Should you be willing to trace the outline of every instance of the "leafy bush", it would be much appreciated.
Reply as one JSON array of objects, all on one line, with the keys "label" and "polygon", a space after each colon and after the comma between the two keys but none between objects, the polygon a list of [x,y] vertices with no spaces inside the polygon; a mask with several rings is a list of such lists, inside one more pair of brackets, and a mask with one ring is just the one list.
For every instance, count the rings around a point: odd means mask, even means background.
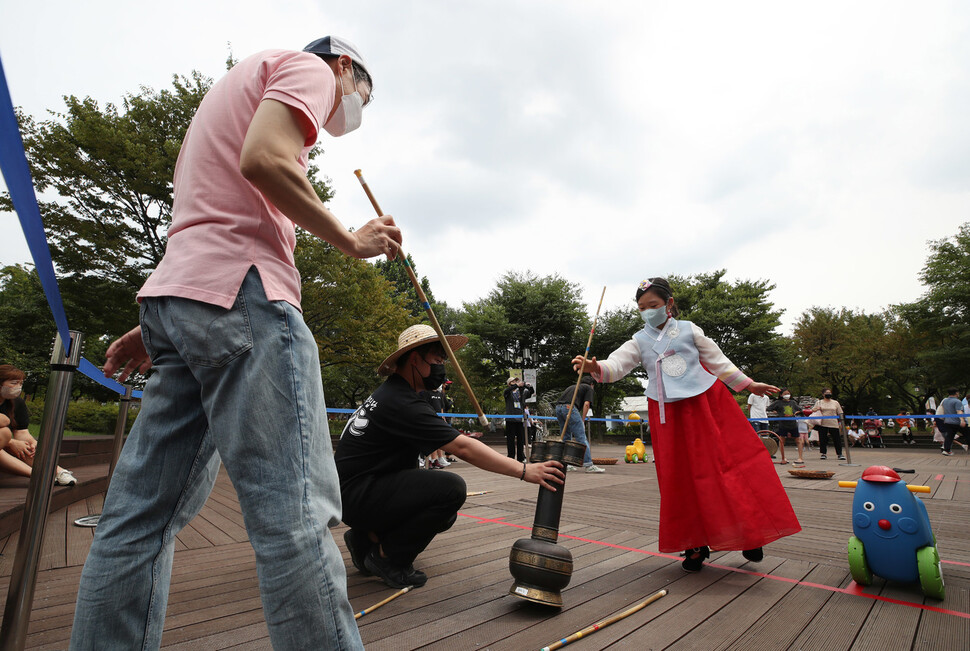
[{"label": "leafy bush", "polygon": [[[102,404],[91,400],[77,400],[69,402],[66,420],[65,429],[101,435],[113,435],[118,417],[119,403]],[[32,424],[41,424],[45,405],[44,399],[36,398],[26,402],[30,416]],[[126,432],[129,432],[138,412],[138,402],[134,402],[129,409],[127,416]]]}]

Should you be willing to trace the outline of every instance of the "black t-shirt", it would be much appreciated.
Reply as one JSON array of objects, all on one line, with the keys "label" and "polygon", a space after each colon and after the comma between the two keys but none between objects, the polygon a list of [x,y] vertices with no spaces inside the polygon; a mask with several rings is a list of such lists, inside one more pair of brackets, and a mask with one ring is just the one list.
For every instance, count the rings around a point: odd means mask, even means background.
[{"label": "black t-shirt", "polygon": [[[778,417],[788,417],[797,416],[800,411],[799,404],[793,400],[776,399],[768,405],[766,410],[776,412]],[[787,431],[797,430],[797,421],[775,421],[778,428]]]},{"label": "black t-shirt", "polygon": [[423,391],[419,393],[419,397],[429,403],[436,413],[442,413],[446,411],[446,400],[443,392],[435,390],[437,391]]},{"label": "black t-shirt", "polygon": [[511,385],[506,387],[503,393],[505,401],[505,413],[509,415],[520,415],[524,413],[523,410],[525,401],[534,394],[534,389],[530,384],[525,384],[522,388],[517,385]]},{"label": "black t-shirt", "polygon": [[0,402],[0,411],[13,421],[11,431],[27,430],[30,423],[30,418],[29,411],[24,400],[18,397],[13,400],[13,412],[11,416],[11,403],[10,399]]},{"label": "black t-shirt", "polygon": [[[585,402],[589,402],[592,407],[594,396],[594,391],[591,385],[584,383],[580,383],[574,406],[581,412],[583,406]],[[564,404],[569,405],[573,398],[573,394],[576,389],[574,385],[564,390],[556,404]]]},{"label": "black t-shirt", "polygon": [[377,389],[351,417],[343,431],[337,447],[335,458],[342,493],[363,488],[368,478],[417,467],[418,454],[425,455],[446,445],[460,434],[436,414],[434,408],[426,401],[399,375],[393,374]]}]

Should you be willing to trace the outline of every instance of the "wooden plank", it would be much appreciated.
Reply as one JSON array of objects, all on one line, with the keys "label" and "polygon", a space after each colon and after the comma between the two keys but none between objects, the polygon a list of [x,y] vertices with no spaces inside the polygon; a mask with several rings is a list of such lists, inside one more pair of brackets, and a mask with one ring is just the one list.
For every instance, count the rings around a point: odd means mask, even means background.
[{"label": "wooden plank", "polygon": [[66,530],[66,566],[72,566],[83,565],[93,540],[95,528],[79,527],[74,525],[74,520],[89,515],[87,502],[81,501],[67,507]]},{"label": "wooden plank", "polygon": [[[970,619],[958,617],[954,615],[930,611],[922,611],[921,616],[912,647],[914,651],[934,651],[940,649],[966,649],[970,638]],[[970,590],[964,586],[956,586],[948,581],[946,588],[946,598],[942,603],[933,599],[925,598],[925,603],[938,607],[965,613],[970,612]]]},{"label": "wooden plank", "polygon": [[41,555],[38,566],[40,570],[64,567],[66,563],[66,509],[50,514],[47,519],[41,551]]},{"label": "wooden plank", "polygon": [[[914,639],[922,612],[921,610],[893,603],[879,601],[874,604],[869,616],[859,632],[851,648],[854,651],[883,651],[889,648],[909,647]],[[919,586],[906,586],[888,581],[879,596],[920,604],[924,601]]]},{"label": "wooden plank", "polygon": [[[462,513],[499,522],[461,517],[452,529],[439,535],[415,563],[429,574],[429,583],[358,622],[369,648],[537,648],[643,599],[651,591],[667,585],[671,593],[648,608],[576,644],[575,649],[628,648],[826,649],[869,648],[964,648],[970,636],[967,618],[907,607],[924,599],[917,588],[881,581],[867,590],[905,602],[891,604],[790,582],[799,580],[833,586],[849,585],[844,546],[851,532],[851,489],[833,488],[834,482],[800,482],[787,476],[785,465],[776,467],[804,530],[768,546],[766,563],[746,565],[738,553],[715,554],[714,562],[722,565],[692,575],[681,571],[678,559],[656,553],[659,498],[653,466],[618,464],[602,476],[570,472],[563,508],[561,544],[573,553],[574,569],[562,611],[548,612],[509,596],[508,551],[516,539],[529,536],[537,489],[460,463],[452,469],[464,478],[470,490],[490,490],[489,494],[468,498]],[[172,577],[164,647],[186,649],[266,649],[270,647],[260,605],[254,554],[245,537],[234,491],[223,469],[206,507],[179,536]],[[970,612],[970,540],[965,533],[970,514],[970,473],[965,455],[943,458],[916,450],[864,450],[853,458],[861,463],[917,468],[909,483],[934,483],[935,497],[924,500],[943,555],[948,594],[942,608]],[[101,510],[100,496],[92,496],[50,516],[59,519],[64,560],[39,574],[27,648],[66,648],[84,545],[71,524],[76,513]],[[351,568],[340,525],[332,531],[348,568],[348,590],[353,607],[361,609],[395,592],[373,577],[364,577]],[[0,538],[0,575],[9,573],[16,547],[16,536]],[[856,480],[864,467],[838,467],[837,476]],[[734,572],[732,567],[751,568],[789,581]],[[6,581],[0,581],[0,596],[5,597]]]},{"label": "wooden plank", "polygon": [[[732,651],[770,651],[792,648],[794,641],[814,618],[833,593],[820,589],[807,586],[799,586],[792,590],[772,608],[769,614],[758,621],[727,647]],[[845,581],[847,570],[824,565],[817,565],[803,579],[808,582],[824,585],[840,585]]]},{"label": "wooden plank", "polygon": [[[875,601],[841,593],[833,593],[816,615],[792,644],[792,648],[817,649],[849,649],[871,611]],[[874,585],[866,588],[865,592],[878,594],[884,582],[876,577]],[[846,587],[851,581],[850,577],[839,587]]]}]

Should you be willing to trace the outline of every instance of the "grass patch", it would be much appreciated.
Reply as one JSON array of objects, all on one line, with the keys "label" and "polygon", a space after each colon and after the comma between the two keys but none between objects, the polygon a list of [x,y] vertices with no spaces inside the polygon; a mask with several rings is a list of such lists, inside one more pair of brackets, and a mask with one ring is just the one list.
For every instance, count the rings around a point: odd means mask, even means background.
[{"label": "grass patch", "polygon": [[[63,435],[65,438],[74,437],[106,436],[104,434],[70,430],[65,430]],[[40,424],[33,423],[28,426],[28,430],[33,437],[39,440]]]}]

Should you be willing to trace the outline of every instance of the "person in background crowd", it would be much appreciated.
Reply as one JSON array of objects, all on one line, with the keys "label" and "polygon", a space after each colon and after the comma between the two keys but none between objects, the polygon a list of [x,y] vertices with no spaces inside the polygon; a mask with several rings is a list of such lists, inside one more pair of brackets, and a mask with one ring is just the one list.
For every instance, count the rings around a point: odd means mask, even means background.
[{"label": "person in background crowd", "polygon": [[[778,437],[781,460],[780,465],[788,464],[785,453],[785,440],[790,439],[796,443],[798,456],[796,463],[803,464],[803,442],[798,431],[798,426],[795,420],[774,421],[777,425],[776,432]],[[797,416],[799,412],[799,404],[792,399],[791,393],[786,387],[781,390],[781,398],[773,401],[768,405],[767,410],[776,412],[779,417],[785,417],[789,418]]]},{"label": "person in background crowd", "polygon": [[[797,422],[798,432],[803,445],[812,450],[812,443],[810,431],[812,430],[812,426],[808,420],[804,419],[799,419]],[[811,415],[811,409],[800,409],[799,416],[803,417]],[[814,435],[817,441],[817,434]],[[801,459],[800,462],[805,463]]]},{"label": "person in background crowd", "polygon": [[839,428],[839,421],[844,415],[843,409],[837,400],[833,399],[831,389],[827,388],[823,390],[822,399],[816,401],[812,409],[813,415],[821,416],[820,424],[816,425],[819,435],[820,458],[823,460],[827,459],[827,443],[830,436],[833,441],[838,459],[843,460],[846,458],[842,453],[842,443]]},{"label": "person in background crowd", "polygon": [[510,377],[503,393],[505,401],[505,414],[510,416],[505,419],[507,447],[507,456],[522,461],[526,459],[524,451],[525,438],[524,421],[524,411],[525,401],[535,393],[532,385],[526,383],[517,377]]},{"label": "person in background crowd", "polygon": [[767,395],[759,395],[755,393],[750,393],[747,398],[747,403],[749,407],[749,419],[755,432],[768,429],[767,411],[770,399]]},{"label": "person in background crowd", "polygon": [[[30,417],[28,408],[21,395],[25,374],[13,365],[0,365],[0,471],[24,477],[31,477],[37,442],[29,432]],[[57,465],[54,480],[55,485],[73,486],[78,482],[70,471]]]},{"label": "person in background crowd", "polygon": [[846,432],[849,445],[856,446],[861,446],[865,445],[867,438],[865,431],[853,420],[849,424]]},{"label": "person in background crowd", "polygon": [[961,415],[963,412],[963,407],[958,388],[952,388],[948,390],[948,396],[942,402],[940,406],[942,410],[943,422],[940,428],[944,438],[942,454],[946,456],[952,456],[951,447],[959,428],[966,427],[966,421]]},{"label": "person in background crowd", "polygon": [[[587,440],[584,423],[588,416],[594,397],[594,379],[588,375],[584,375],[580,380],[578,389],[575,385],[569,386],[560,396],[556,404],[555,413],[563,435],[563,440],[573,440],[585,445],[584,464],[585,473],[604,473],[605,470],[593,464],[591,456],[591,447]],[[574,404],[571,413],[569,404]],[[566,468],[571,469],[572,465]],[[567,413],[569,418],[567,423]]]},{"label": "person in background crowd", "polygon": [[908,417],[912,414],[907,410],[901,410],[896,419],[896,423],[898,427],[898,431],[902,438],[904,444],[911,445],[915,445],[916,443],[912,433],[913,421]]}]

